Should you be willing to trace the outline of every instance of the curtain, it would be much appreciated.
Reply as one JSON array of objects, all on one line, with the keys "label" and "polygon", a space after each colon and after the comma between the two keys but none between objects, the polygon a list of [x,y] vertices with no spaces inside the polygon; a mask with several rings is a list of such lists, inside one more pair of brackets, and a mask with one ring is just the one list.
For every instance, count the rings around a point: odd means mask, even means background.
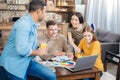
[{"label": "curtain", "polygon": [[95,27],[95,29],[99,29],[107,31],[110,31],[116,33],[120,33],[120,0],[88,0],[86,15],[86,21],[88,24],[92,24],[93,23]]}]

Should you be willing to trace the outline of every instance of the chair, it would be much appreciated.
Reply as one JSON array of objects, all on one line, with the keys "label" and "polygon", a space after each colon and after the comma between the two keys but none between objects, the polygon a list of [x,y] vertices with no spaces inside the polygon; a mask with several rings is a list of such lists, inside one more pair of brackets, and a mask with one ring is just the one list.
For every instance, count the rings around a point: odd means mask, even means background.
[{"label": "chair", "polygon": [[[106,51],[105,60],[104,67],[106,72],[107,70],[107,63],[108,61],[113,63],[117,64],[118,68],[117,69],[116,76],[116,80],[120,80],[120,56],[117,55],[109,51]],[[117,58],[119,61],[118,62],[112,59],[111,56]]]}]

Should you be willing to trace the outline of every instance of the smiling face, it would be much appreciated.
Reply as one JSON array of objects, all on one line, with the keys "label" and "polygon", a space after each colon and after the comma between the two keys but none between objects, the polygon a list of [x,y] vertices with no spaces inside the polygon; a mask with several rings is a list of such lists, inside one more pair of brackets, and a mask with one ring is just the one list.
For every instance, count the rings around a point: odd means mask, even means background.
[{"label": "smiling face", "polygon": [[91,32],[87,32],[87,31],[83,33],[83,36],[86,41],[87,44],[90,44],[92,42],[93,38],[93,34]]},{"label": "smiling face", "polygon": [[83,36],[86,41],[87,44],[90,44],[92,42],[97,40],[97,39],[94,32],[90,26],[86,26],[85,28],[84,26],[83,33],[82,31]]},{"label": "smiling face", "polygon": [[55,38],[56,37],[58,33],[58,29],[57,25],[49,25],[49,27],[47,29],[47,35],[51,38]]},{"label": "smiling face", "polygon": [[74,14],[71,18],[71,23],[74,28],[76,28],[80,25],[79,18],[75,15]]}]

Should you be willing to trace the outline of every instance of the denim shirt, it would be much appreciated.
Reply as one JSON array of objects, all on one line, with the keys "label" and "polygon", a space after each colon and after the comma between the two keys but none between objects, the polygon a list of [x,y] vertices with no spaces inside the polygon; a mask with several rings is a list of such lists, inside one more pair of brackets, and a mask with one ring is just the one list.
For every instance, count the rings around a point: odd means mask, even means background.
[{"label": "denim shirt", "polygon": [[30,56],[29,55],[33,52],[31,51],[37,49],[37,34],[36,30],[37,26],[36,25],[32,19],[33,18],[29,15],[31,14],[26,14],[26,15],[22,17],[14,23],[14,24],[11,30],[9,35],[8,40],[5,46],[0,59],[0,66],[2,66],[10,73],[17,76],[17,77],[24,78],[25,78],[26,72],[29,65],[29,62],[34,58]]}]

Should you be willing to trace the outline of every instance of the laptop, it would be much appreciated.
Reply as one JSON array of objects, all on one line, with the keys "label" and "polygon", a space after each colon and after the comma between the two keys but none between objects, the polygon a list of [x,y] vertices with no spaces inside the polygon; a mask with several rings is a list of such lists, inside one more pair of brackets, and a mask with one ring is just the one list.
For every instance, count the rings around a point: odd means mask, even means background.
[{"label": "laptop", "polygon": [[93,55],[91,56],[87,56],[79,58],[77,60],[76,64],[72,67],[64,67],[67,69],[71,71],[72,72],[76,72],[82,70],[90,69],[93,68],[94,65],[97,58],[97,55]]}]

